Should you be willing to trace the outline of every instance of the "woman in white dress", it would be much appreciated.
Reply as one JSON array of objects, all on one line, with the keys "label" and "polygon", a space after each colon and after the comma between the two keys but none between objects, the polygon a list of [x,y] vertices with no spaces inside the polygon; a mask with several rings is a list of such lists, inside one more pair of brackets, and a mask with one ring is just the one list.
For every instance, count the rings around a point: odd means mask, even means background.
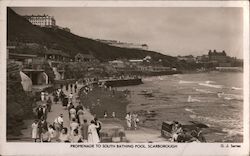
[{"label": "woman in white dress", "polygon": [[41,92],[41,101],[44,101],[45,99],[45,93],[43,92]]},{"label": "woman in white dress", "polygon": [[36,119],[32,124],[31,128],[32,126],[32,140],[33,138],[35,143],[38,138],[38,122]]},{"label": "woman in white dress", "polygon": [[127,129],[130,130],[131,128],[131,121],[132,123],[131,119],[132,121],[130,113],[127,113],[126,117],[125,117],[127,125]]},{"label": "woman in white dress", "polygon": [[96,128],[99,128],[99,124],[98,126],[94,124],[96,123],[92,120],[91,123],[88,128],[88,142],[91,143],[99,143],[100,141],[99,136],[98,136]]},{"label": "woman in white dress", "polygon": [[74,132],[74,130],[79,128],[79,124],[77,123],[75,118],[73,118],[71,123],[70,124],[70,131],[71,129],[70,135],[73,136]]}]

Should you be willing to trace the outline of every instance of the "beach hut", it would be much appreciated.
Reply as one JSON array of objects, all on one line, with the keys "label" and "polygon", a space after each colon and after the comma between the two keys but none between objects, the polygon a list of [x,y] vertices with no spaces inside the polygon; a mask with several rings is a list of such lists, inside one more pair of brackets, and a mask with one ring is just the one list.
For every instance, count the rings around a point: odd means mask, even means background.
[{"label": "beach hut", "polygon": [[21,83],[24,90],[25,91],[31,91],[32,89],[32,81],[26,74],[21,71],[20,70]]}]

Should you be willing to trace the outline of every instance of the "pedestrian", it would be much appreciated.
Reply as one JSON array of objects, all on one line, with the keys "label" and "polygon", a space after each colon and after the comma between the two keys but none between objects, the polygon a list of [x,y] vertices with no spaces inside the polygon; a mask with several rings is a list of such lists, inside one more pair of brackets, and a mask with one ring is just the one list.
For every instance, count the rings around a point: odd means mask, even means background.
[{"label": "pedestrian", "polygon": [[69,95],[69,101],[72,102],[73,102],[73,95],[72,91]]},{"label": "pedestrian", "polygon": [[81,135],[79,135],[78,130],[79,129],[74,129],[73,134],[71,137],[71,143],[76,143],[83,142],[82,139]]},{"label": "pedestrian", "polygon": [[54,100],[55,103],[56,105],[59,100],[59,98],[56,92],[56,90],[53,94],[54,98]]},{"label": "pedestrian", "polygon": [[62,101],[63,108],[64,106],[66,110],[67,107],[68,101],[68,100],[67,96],[66,98],[65,96]]},{"label": "pedestrian", "polygon": [[60,142],[70,142],[70,138],[68,134],[68,129],[65,127],[61,129],[63,130],[60,132],[59,139]]},{"label": "pedestrian", "polygon": [[38,130],[38,121],[37,120],[33,120],[35,121],[33,122],[31,128],[32,126],[32,140],[33,138],[35,143],[39,137]]},{"label": "pedestrian", "polygon": [[131,128],[131,117],[130,113],[127,113],[126,118],[125,116],[127,127],[127,129],[130,130]]},{"label": "pedestrian", "polygon": [[104,111],[104,118],[107,118],[108,116],[107,111]]},{"label": "pedestrian", "polygon": [[72,93],[73,88],[73,84],[70,84],[70,87]]},{"label": "pedestrian", "polygon": [[99,143],[100,141],[99,137],[97,133],[97,130],[95,130],[99,127],[96,125],[95,126],[95,121],[93,120],[92,119],[91,123],[88,128],[88,142],[91,143]]},{"label": "pedestrian", "polygon": [[47,105],[45,103],[42,105],[43,117],[46,121],[47,120],[47,116],[48,112]]},{"label": "pedestrian", "polygon": [[76,118],[76,109],[74,108],[74,104],[69,111],[69,112],[70,117],[69,115],[70,122],[71,120]]},{"label": "pedestrian", "polygon": [[137,128],[137,117],[135,113],[132,113],[131,118],[131,125],[134,129],[135,131]]},{"label": "pedestrian", "polygon": [[88,125],[86,118],[85,120],[84,118],[83,123],[81,126],[80,131],[81,129],[81,134],[83,141],[83,142],[87,142],[88,140],[88,129],[89,123]]},{"label": "pedestrian", "polygon": [[84,121],[84,113],[83,108],[80,108],[77,112],[78,122],[81,126],[84,122],[83,119]]},{"label": "pedestrian", "polygon": [[50,133],[49,138],[49,142],[51,142],[54,138],[56,136],[55,133],[56,133],[53,126],[51,125],[49,125],[48,129],[49,135]]},{"label": "pedestrian", "polygon": [[74,88],[75,90],[75,94],[77,91],[77,84],[75,84]]},{"label": "pedestrian", "polygon": [[41,95],[41,101],[44,101],[45,99],[45,94],[42,90]]},{"label": "pedestrian", "polygon": [[49,142],[50,135],[48,131],[48,130],[43,128],[42,130],[41,137],[41,142]]},{"label": "pedestrian", "polygon": [[52,101],[50,97],[48,97],[47,104],[48,112],[51,112]]},{"label": "pedestrian", "polygon": [[115,118],[116,117],[115,112],[112,112],[112,116],[110,117]]},{"label": "pedestrian", "polygon": [[68,91],[68,84],[66,84],[65,87],[66,91]]},{"label": "pedestrian", "polygon": [[74,108],[76,109],[76,113],[78,113],[79,110],[84,108],[79,104]]},{"label": "pedestrian", "polygon": [[79,124],[77,123],[75,118],[73,118],[71,123],[70,124],[70,131],[71,131],[70,135],[73,136],[73,134],[74,130],[79,128]]},{"label": "pedestrian", "polygon": [[63,127],[63,114],[60,114],[59,116],[55,118],[53,125],[57,134],[57,138],[59,133],[62,129]]},{"label": "pedestrian", "polygon": [[98,136],[100,137],[101,123],[97,118],[94,118],[95,125],[98,126],[96,129]]},{"label": "pedestrian", "polygon": [[43,99],[47,101],[48,99],[48,95],[49,95],[47,91],[43,94],[45,94],[45,99]]},{"label": "pedestrian", "polygon": [[46,120],[45,122],[44,118],[42,118],[41,121],[38,122],[38,130],[40,140],[41,138],[41,134],[43,129],[48,130],[48,126]]},{"label": "pedestrian", "polygon": [[37,114],[37,119],[41,120],[40,119],[42,118],[43,114],[43,110],[41,105],[40,104],[36,110]]}]

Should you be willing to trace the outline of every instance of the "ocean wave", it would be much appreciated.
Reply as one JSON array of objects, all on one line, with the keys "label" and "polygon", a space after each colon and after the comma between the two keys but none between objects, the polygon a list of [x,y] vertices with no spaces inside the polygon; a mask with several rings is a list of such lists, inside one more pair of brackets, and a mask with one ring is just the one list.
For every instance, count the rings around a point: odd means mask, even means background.
[{"label": "ocean wave", "polygon": [[231,136],[239,135],[243,135],[243,131],[241,130],[236,130],[224,128],[223,127],[222,131],[227,133]]},{"label": "ocean wave", "polygon": [[206,84],[217,83],[215,81],[211,81],[207,80],[209,81],[205,81]]},{"label": "ocean wave", "polygon": [[226,94],[223,92],[221,92],[217,94],[218,96],[218,98],[222,98],[226,100],[238,100],[242,101],[243,100],[243,96],[242,95],[230,94]]},{"label": "ocean wave", "polygon": [[243,90],[243,88],[233,87],[230,89],[235,90]]},{"label": "ocean wave", "polygon": [[201,102],[201,100],[197,99],[191,97],[191,95],[189,95],[187,101],[187,102],[191,103],[189,102]]},{"label": "ocean wave", "polygon": [[235,120],[229,119],[218,119],[210,117],[199,116],[195,114],[193,114],[189,116],[190,118],[201,121],[205,123],[210,127],[214,126],[214,124],[218,124],[222,126],[220,127],[225,127],[223,126],[226,122],[226,125],[232,127],[232,128],[228,129],[230,128],[222,128],[222,131],[227,133],[229,136],[242,135],[243,135],[243,131],[241,127],[238,126],[241,125],[237,122],[240,122]]},{"label": "ocean wave", "polygon": [[204,86],[209,87],[216,88],[220,89],[223,88],[223,85],[217,85],[204,83],[199,83],[200,86]]},{"label": "ocean wave", "polygon": [[216,92],[208,91],[210,90],[198,89],[194,89],[198,92],[212,94]]},{"label": "ocean wave", "polygon": [[180,79],[179,84],[188,84],[197,83],[199,82],[191,81],[187,81],[181,80]]},{"label": "ocean wave", "polygon": [[196,113],[192,110],[194,109],[185,108],[185,111],[190,112],[194,114]]}]

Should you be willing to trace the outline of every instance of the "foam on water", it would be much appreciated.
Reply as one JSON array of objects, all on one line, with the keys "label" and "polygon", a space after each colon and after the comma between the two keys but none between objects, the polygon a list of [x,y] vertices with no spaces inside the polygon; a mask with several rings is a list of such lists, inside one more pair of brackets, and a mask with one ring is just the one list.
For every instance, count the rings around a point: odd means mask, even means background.
[{"label": "foam on water", "polygon": [[226,100],[237,100],[242,101],[243,100],[243,96],[242,95],[232,94],[226,94],[223,92],[221,93],[219,93],[217,94],[219,98],[224,98]]},{"label": "foam on water", "polygon": [[234,87],[230,88],[233,90],[244,90],[242,88]]},{"label": "foam on water", "polygon": [[210,90],[198,89],[194,89],[198,92],[210,94],[212,94],[216,92],[208,91]]},{"label": "foam on water", "polygon": [[217,83],[214,81],[208,81],[210,80],[206,81],[205,83],[209,84],[213,83]]},{"label": "foam on water", "polygon": [[222,129],[223,132],[227,132],[230,136],[239,135],[243,135],[243,131],[239,130],[238,132],[238,130],[234,130],[225,128]]},{"label": "foam on water", "polygon": [[189,102],[201,102],[201,100],[197,99],[191,97],[191,95],[189,95],[187,101],[187,102],[191,103]]},{"label": "foam on water", "polygon": [[223,88],[223,85],[217,85],[204,83],[199,83],[200,86],[204,86],[214,88],[218,88],[219,89]]},{"label": "foam on water", "polygon": [[185,108],[185,111],[190,112],[194,114],[196,113],[192,110],[194,109]]},{"label": "foam on water", "polygon": [[199,82],[191,81],[187,81],[181,80],[180,79],[179,84],[188,84],[197,83]]}]

